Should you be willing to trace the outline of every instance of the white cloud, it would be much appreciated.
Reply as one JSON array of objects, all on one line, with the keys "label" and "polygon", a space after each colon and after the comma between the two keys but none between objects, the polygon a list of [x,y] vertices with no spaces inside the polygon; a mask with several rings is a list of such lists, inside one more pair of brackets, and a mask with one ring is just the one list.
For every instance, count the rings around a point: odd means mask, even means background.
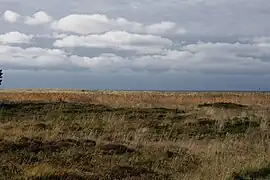
[{"label": "white cloud", "polygon": [[47,69],[55,68],[58,69],[62,67],[63,66],[68,66],[69,62],[68,61],[67,54],[64,52],[60,50],[56,49],[45,49],[33,47],[31,48],[27,48],[15,47],[4,45],[0,45],[0,62],[2,66],[5,66],[11,69],[32,69],[36,68]]},{"label": "white cloud", "polygon": [[8,10],[4,12],[3,16],[4,20],[10,22],[10,23],[14,23],[18,21],[18,20],[21,16],[21,15],[15,12]]},{"label": "white cloud", "polygon": [[32,41],[33,35],[27,35],[23,33],[21,33],[17,31],[13,31],[11,32],[10,32],[3,34],[0,35],[0,43],[5,44],[26,44],[30,43],[31,39]]},{"label": "white cloud", "polygon": [[33,13],[33,17],[26,17],[24,22],[29,25],[37,25],[46,24],[52,21],[53,19],[53,18],[43,11],[40,11],[38,12],[34,14]]},{"label": "white cloud", "polygon": [[123,31],[112,31],[99,35],[94,35],[82,36],[72,35],[66,36],[62,39],[56,40],[54,44],[54,46],[59,47],[89,47],[106,48],[129,50],[134,50],[144,53],[142,52],[151,53],[157,53],[163,49],[163,48],[170,47],[173,43],[171,40],[157,36],[151,35],[145,35],[133,34]]},{"label": "white cloud", "polygon": [[157,34],[165,34],[169,33],[178,34],[183,34],[187,31],[173,22],[163,21],[159,23],[153,24],[148,25],[137,22],[132,21],[128,21],[127,19],[121,17],[113,19],[106,16],[102,14],[72,14],[61,18],[60,20],[52,22],[52,27],[56,30],[67,32],[72,32],[85,35],[90,34],[100,33],[104,33],[110,31],[124,30],[133,33],[138,33]]}]

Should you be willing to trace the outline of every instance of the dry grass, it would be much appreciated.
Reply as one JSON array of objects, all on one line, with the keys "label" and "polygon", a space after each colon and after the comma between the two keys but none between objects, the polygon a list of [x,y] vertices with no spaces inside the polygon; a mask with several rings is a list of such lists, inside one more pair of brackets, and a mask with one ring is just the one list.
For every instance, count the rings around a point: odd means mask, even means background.
[{"label": "dry grass", "polygon": [[27,100],[36,101],[44,100],[51,101],[73,101],[99,104],[120,106],[153,107],[157,106],[158,107],[176,107],[180,105],[191,105],[204,103],[225,102],[236,103],[240,104],[261,105],[269,105],[270,99],[270,93],[263,93],[249,92],[245,93],[225,92],[188,92],[184,93],[162,92],[144,92],[122,91],[87,91],[83,90],[79,91],[65,90],[47,90],[49,91],[41,90],[23,90],[19,91],[11,90],[13,91],[0,90],[1,95],[0,98],[2,100],[23,101]]},{"label": "dry grass", "polygon": [[31,91],[0,91],[1,106],[0,111],[0,179],[127,179],[195,179],[235,179],[239,178],[248,179],[270,179],[270,96],[266,93],[167,93],[145,92],[121,92],[99,91],[95,92],[79,91]]}]

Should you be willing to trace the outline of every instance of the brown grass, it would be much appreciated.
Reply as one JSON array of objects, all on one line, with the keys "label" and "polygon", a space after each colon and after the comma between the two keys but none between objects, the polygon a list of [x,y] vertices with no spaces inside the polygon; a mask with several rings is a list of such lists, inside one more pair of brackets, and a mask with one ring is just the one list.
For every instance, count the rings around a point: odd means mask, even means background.
[{"label": "brown grass", "polygon": [[2,102],[0,106],[0,179],[156,179],[195,179],[238,179],[270,179],[270,96],[266,93],[168,93],[146,92],[121,92],[99,91],[95,92],[79,91],[31,91],[0,91],[0,98]]},{"label": "brown grass", "polygon": [[270,99],[270,93],[248,92],[244,93],[228,92],[185,92],[187,93],[154,92],[112,91],[87,91],[83,90],[79,91],[52,91],[54,90],[46,91],[41,90],[37,91],[3,91],[2,89],[0,98],[1,100],[22,101],[28,100],[35,101],[45,100],[50,101],[76,101],[88,103],[93,103],[109,105],[134,106],[156,106],[169,107],[181,105],[194,104],[208,103],[221,102],[226,102],[242,104],[261,105],[269,105]]}]

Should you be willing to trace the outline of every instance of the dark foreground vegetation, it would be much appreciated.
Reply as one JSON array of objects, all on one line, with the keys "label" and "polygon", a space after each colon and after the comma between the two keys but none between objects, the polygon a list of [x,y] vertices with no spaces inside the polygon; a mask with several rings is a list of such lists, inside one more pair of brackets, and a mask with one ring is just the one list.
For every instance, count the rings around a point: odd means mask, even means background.
[{"label": "dark foreground vegetation", "polygon": [[4,100],[0,105],[0,179],[73,179],[98,179],[110,180],[117,179],[135,180],[144,179],[203,179],[207,180],[228,179],[270,179],[270,106],[257,104],[222,102],[202,102],[177,106],[138,106],[117,105],[112,105],[79,101],[68,102],[61,99],[61,101],[15,101],[11,102]]}]

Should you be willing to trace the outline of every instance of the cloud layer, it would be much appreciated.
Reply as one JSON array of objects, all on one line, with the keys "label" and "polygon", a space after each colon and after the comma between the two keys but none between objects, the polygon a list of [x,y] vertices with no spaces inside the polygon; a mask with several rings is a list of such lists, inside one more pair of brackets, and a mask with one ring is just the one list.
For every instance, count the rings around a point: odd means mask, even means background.
[{"label": "cloud layer", "polygon": [[0,9],[2,16],[0,21],[3,25],[0,29],[0,67],[10,70],[42,70],[74,72],[108,73],[125,74],[131,73],[155,75],[165,73],[177,73],[209,75],[240,76],[270,76],[270,26],[267,20],[270,16],[268,12],[268,0],[259,0],[255,2],[251,0],[218,0],[162,1],[140,0],[136,2],[115,0],[109,2],[104,0],[96,1],[88,1],[80,0],[75,2],[68,0],[59,8],[60,1],[42,3],[43,9],[37,8],[36,2],[23,4],[16,0],[20,6],[9,6],[9,2],[1,0],[6,9]]},{"label": "cloud layer", "polygon": [[265,75],[269,74],[270,70],[270,65],[269,60],[270,54],[267,46],[260,46],[260,44],[253,44],[251,45],[235,43],[237,44],[219,43],[199,43],[197,44],[184,46],[178,50],[164,50],[158,54],[133,56],[126,58],[110,53],[103,53],[95,57],[85,57],[71,54],[59,49],[45,49],[32,47],[28,48],[14,47],[7,45],[1,45],[0,56],[1,63],[5,68],[16,69],[41,69],[62,70],[66,70],[70,71],[79,69],[93,71],[118,72],[132,71],[137,72],[145,71],[152,72],[167,72],[171,71],[178,72],[224,74],[242,74]]},{"label": "cloud layer", "polygon": [[[31,17],[27,16],[25,18],[24,23],[30,26],[39,25],[50,23],[51,29],[66,33],[76,33],[74,34],[59,34],[55,33],[50,36],[54,41],[51,48],[45,49],[37,47],[15,47],[6,44],[28,44],[36,37],[41,37],[46,38],[46,36],[34,35],[29,35],[16,31],[10,32],[0,35],[0,42],[2,43],[0,61],[2,66],[12,69],[31,69],[35,68],[42,69],[57,69],[64,70],[81,69],[93,71],[101,70],[118,72],[125,71],[139,71],[159,72],[172,71],[191,72],[233,74],[268,74],[270,71],[269,37],[254,37],[246,43],[225,43],[199,42],[191,44],[178,43],[168,37],[176,34],[180,37],[188,32],[175,23],[171,22],[161,22],[148,25],[128,20],[124,18],[109,18],[105,15],[97,14],[73,14],[54,20],[50,15],[40,10]],[[73,48],[93,48],[104,49],[98,56],[92,57],[87,57],[73,54],[67,50]],[[21,15],[15,12],[8,10],[2,15],[9,23],[15,23]],[[110,49],[117,51],[121,50],[129,52],[129,57],[124,57],[115,53],[106,53],[105,49]]]}]

